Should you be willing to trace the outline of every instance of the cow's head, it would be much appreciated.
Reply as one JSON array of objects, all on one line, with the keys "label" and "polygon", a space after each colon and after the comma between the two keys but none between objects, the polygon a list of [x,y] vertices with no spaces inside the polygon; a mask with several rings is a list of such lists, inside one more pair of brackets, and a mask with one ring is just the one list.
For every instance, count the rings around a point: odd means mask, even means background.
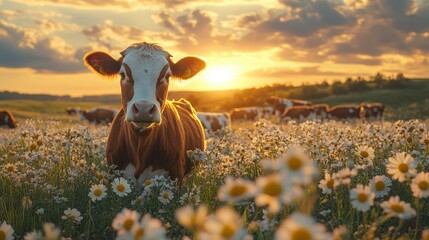
[{"label": "cow's head", "polygon": [[101,75],[110,76],[120,75],[120,80],[122,99],[122,105],[125,112],[125,119],[130,122],[135,128],[143,129],[151,126],[155,123],[160,123],[162,118],[162,112],[164,108],[167,95],[170,76],[184,80],[191,78],[205,67],[205,62],[199,58],[193,57],[185,57],[175,63],[170,59],[171,55],[160,47],[154,44],[142,43],[135,43],[120,53],[123,56],[116,60],[106,53],[102,52],[92,52],[85,55],[84,60],[89,68],[94,70]]}]

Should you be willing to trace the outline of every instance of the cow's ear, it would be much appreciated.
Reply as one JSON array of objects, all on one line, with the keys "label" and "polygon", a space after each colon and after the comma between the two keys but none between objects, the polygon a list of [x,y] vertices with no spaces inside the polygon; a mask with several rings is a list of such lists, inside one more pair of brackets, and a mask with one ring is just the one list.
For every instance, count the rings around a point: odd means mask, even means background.
[{"label": "cow's ear", "polygon": [[186,57],[181,59],[172,66],[172,70],[173,76],[185,80],[190,78],[194,76],[203,69],[205,68],[206,64],[204,61],[196,57]]},{"label": "cow's ear", "polygon": [[93,70],[102,75],[107,76],[112,76],[118,73],[120,68],[120,62],[119,62],[106,53],[104,52],[90,52],[85,55],[84,60],[86,66],[92,70]]}]

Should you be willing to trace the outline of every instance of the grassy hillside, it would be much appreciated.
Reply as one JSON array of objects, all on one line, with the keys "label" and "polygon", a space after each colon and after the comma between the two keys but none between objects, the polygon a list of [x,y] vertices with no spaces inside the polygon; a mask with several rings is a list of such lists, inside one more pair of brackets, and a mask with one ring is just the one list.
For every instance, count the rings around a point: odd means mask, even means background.
[{"label": "grassy hillside", "polygon": [[[342,104],[358,104],[362,102],[380,102],[386,104],[386,119],[392,120],[401,119],[410,119],[414,118],[425,119],[429,117],[429,79],[407,80],[405,85],[399,85],[394,87],[374,88],[375,82],[365,82],[367,87],[362,89],[347,90],[343,92],[332,89],[336,86],[326,84],[312,85],[308,85],[297,87],[279,85],[240,90],[216,91],[192,92],[185,91],[181,92],[169,92],[169,99],[176,99],[185,98],[192,102],[197,111],[209,111],[214,112],[229,111],[235,107],[258,106],[264,106],[266,98],[273,95],[283,97],[303,99],[309,100],[315,103],[325,103],[331,106]],[[32,118],[68,120],[77,118],[71,118],[65,114],[65,108],[77,106],[86,109],[102,106],[120,107],[120,100],[119,96],[89,96],[67,100],[50,98],[48,100],[5,100],[0,93],[0,109],[10,109],[17,118]],[[346,83],[342,87],[346,90]],[[32,96],[25,96],[28,99]]]}]

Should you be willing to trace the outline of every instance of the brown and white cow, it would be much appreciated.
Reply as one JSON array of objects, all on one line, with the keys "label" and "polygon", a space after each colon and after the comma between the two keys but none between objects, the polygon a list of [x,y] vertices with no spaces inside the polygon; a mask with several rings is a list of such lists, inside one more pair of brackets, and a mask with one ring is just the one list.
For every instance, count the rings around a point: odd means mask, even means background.
[{"label": "brown and white cow", "polygon": [[120,75],[122,107],[116,116],[112,124],[106,147],[107,163],[117,165],[119,169],[125,169],[125,177],[134,177],[140,186],[148,178],[152,177],[150,172],[168,174],[173,178],[178,178],[180,182],[192,168],[192,162],[187,157],[187,151],[197,149],[205,150],[205,141],[204,130],[198,118],[194,109],[189,102],[183,99],[176,101],[167,100],[170,76],[184,80],[189,79],[205,68],[205,61],[195,57],[185,57],[175,63],[171,60],[171,55],[158,45],[146,43],[137,43],[130,46],[121,52],[121,57],[117,60],[103,52],[90,52],[84,58],[86,65],[100,74],[108,76]]},{"label": "brown and white cow", "polygon": [[290,108],[285,110],[281,117],[282,122],[283,121],[292,120],[303,120],[320,119],[324,119],[326,116],[328,109],[328,105],[324,104],[315,104],[317,105],[305,106],[294,106]]},{"label": "brown and white cow", "polygon": [[271,120],[273,115],[274,115],[274,111],[273,107],[269,106],[265,107],[260,107],[260,118],[263,119]]},{"label": "brown and white cow", "polygon": [[312,105],[312,103],[308,101],[292,99],[276,97],[277,96],[272,96],[266,99],[266,103],[272,107],[274,111],[274,115],[279,118],[284,112],[286,110],[294,106],[307,106]]},{"label": "brown and white cow", "polygon": [[375,120],[380,120],[382,119],[385,107],[382,103],[363,103],[360,105],[361,117],[362,117],[366,119]]},{"label": "brown and white cow", "polygon": [[0,127],[5,128],[15,128],[17,127],[17,123],[13,116],[11,112],[7,110],[0,110]]},{"label": "brown and white cow", "polygon": [[211,131],[215,131],[226,128],[230,128],[230,118],[228,113],[222,113],[202,112],[197,112],[197,116],[205,129]]},{"label": "brown and white cow", "polygon": [[82,110],[81,109],[80,107],[69,107],[65,110],[68,116],[69,115],[75,115],[80,114]]},{"label": "brown and white cow", "polygon": [[328,109],[327,117],[331,119],[339,119],[343,120],[352,119],[360,119],[361,116],[360,111],[360,106],[358,105],[338,105]]},{"label": "brown and white cow", "polygon": [[101,108],[95,108],[88,111],[89,110],[82,110],[78,112],[81,116],[81,120],[87,120],[91,123],[99,124],[104,123],[104,124],[111,123],[116,115],[117,114],[117,110],[115,109]]},{"label": "brown and white cow", "polygon": [[232,123],[236,124],[241,122],[250,121],[255,121],[259,120],[260,114],[260,107],[244,107],[242,108],[237,108],[233,109],[230,113],[230,118]]}]

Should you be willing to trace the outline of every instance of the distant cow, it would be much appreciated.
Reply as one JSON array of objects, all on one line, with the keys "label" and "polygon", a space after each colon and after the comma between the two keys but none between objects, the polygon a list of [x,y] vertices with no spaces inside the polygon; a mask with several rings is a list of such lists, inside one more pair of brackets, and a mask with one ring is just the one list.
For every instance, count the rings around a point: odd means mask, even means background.
[{"label": "distant cow", "polygon": [[274,114],[274,110],[273,107],[269,106],[267,107],[260,107],[260,118],[266,119],[270,120]]},{"label": "distant cow", "polygon": [[328,110],[328,105],[324,104],[316,104],[318,105],[306,106],[294,106],[290,108],[285,110],[281,117],[281,120],[284,121],[295,119],[297,120],[314,119],[318,118],[322,119],[325,118]]},{"label": "distant cow", "polygon": [[385,107],[382,103],[362,103],[360,106],[361,116],[366,119],[373,119],[380,120],[382,119]]},{"label": "distant cow", "polygon": [[72,108],[73,107],[69,107],[67,108],[66,109],[66,113],[69,115],[76,115],[80,113],[82,111],[80,107],[76,107]]},{"label": "distant cow", "polygon": [[333,119],[359,119],[361,115],[360,114],[360,106],[358,105],[337,105],[329,109],[327,114],[328,118]]},{"label": "distant cow", "polygon": [[88,111],[87,110],[83,110],[79,112],[82,120],[87,120],[91,123],[99,124],[104,123],[104,124],[111,123],[116,115],[117,111],[113,109],[101,108],[95,108]]},{"label": "distant cow", "polygon": [[288,109],[294,106],[308,106],[312,104],[312,103],[308,101],[292,99],[275,97],[276,96],[271,96],[266,100],[267,104],[273,107],[275,117],[280,117],[286,109]]},{"label": "distant cow", "polygon": [[5,128],[15,128],[17,127],[17,123],[12,114],[12,113],[6,110],[0,110],[0,127]]},{"label": "distant cow", "polygon": [[120,169],[125,169],[125,177],[134,178],[137,182],[138,186],[142,186],[145,180],[159,173],[169,174],[173,178],[178,178],[181,183],[186,174],[192,170],[193,162],[187,156],[187,151],[198,149],[205,150],[205,133],[200,121],[197,117],[194,109],[190,103],[183,99],[176,101],[167,100],[168,89],[170,77],[186,80],[192,77],[205,68],[205,61],[195,57],[185,57],[174,63],[170,54],[158,45],[146,43],[136,43],[121,52],[121,57],[116,60],[106,53],[102,52],[90,52],[84,58],[86,65],[91,69],[104,76],[120,76],[122,107],[116,116],[112,124],[106,147],[107,161],[109,165],[116,165]]},{"label": "distant cow", "polygon": [[206,130],[216,131],[225,128],[229,128],[231,124],[230,123],[230,118],[228,113],[219,113],[201,112],[197,112],[197,116]]},{"label": "distant cow", "polygon": [[232,110],[230,114],[231,122],[236,124],[237,123],[248,121],[255,121],[259,120],[260,114],[260,108],[258,107],[244,107],[242,108],[236,108]]}]

